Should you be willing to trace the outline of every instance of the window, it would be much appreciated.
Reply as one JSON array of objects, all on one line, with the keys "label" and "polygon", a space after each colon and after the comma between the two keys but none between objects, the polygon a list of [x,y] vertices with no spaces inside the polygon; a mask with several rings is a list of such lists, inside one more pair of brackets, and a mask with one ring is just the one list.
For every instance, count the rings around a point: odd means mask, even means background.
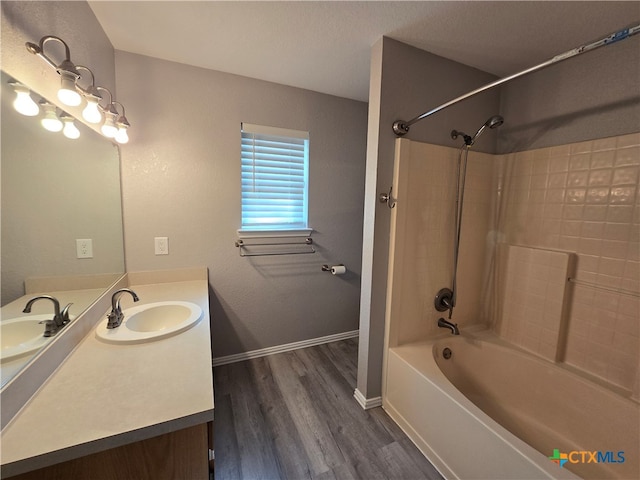
[{"label": "window", "polygon": [[254,125],[243,123],[241,137],[242,201],[242,218],[241,231],[297,230],[308,228],[308,150],[309,136],[306,132]]}]

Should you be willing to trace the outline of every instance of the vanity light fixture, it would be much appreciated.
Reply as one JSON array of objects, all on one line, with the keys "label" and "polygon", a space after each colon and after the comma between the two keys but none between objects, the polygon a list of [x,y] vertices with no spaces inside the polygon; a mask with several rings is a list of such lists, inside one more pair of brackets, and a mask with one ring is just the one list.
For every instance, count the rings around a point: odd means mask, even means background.
[{"label": "vanity light fixture", "polygon": [[115,136],[115,141],[121,144],[126,144],[129,140],[127,130],[130,126],[130,124],[126,118],[125,113],[125,109],[123,105],[119,102],[113,102],[114,106],[116,104],[122,108],[122,115],[117,118],[116,125],[118,130]]},{"label": "vanity light fixture", "polygon": [[89,68],[79,65],[75,67],[79,70],[87,71],[91,77],[91,85],[85,89],[76,83],[77,88],[82,94],[88,103],[82,113],[84,119],[89,122],[96,124],[102,122],[102,114],[99,109],[99,104],[102,99],[102,97],[98,89],[95,85],[95,78],[93,73]]},{"label": "vanity light fixture", "polygon": [[7,83],[13,87],[16,94],[16,98],[13,103],[15,110],[26,116],[35,116],[39,114],[40,110],[38,104],[34,101],[30,95],[30,89],[21,83],[12,80]]},{"label": "vanity light fixture", "polygon": [[63,112],[60,117],[60,118],[64,124],[63,132],[64,136],[70,139],[76,139],[80,137],[80,133],[79,129],[75,126],[73,117],[67,113]]},{"label": "vanity light fixture", "polygon": [[[68,45],[58,37],[49,35],[41,38],[39,45],[29,42],[26,43],[26,47],[29,52],[38,56],[44,60],[57,71],[61,78],[61,86],[58,92],[58,97],[61,102],[69,106],[76,106],[80,105],[82,98],[76,89],[76,82],[81,76],[70,58],[70,51]],[[62,43],[65,49],[65,59],[57,66],[44,52],[44,45],[50,41],[56,41]]]},{"label": "vanity light fixture", "polygon": [[[127,131],[130,125],[124,114],[124,107],[118,102],[114,102],[111,92],[106,88],[95,85],[95,76],[89,68],[81,65],[75,66],[70,58],[70,50],[67,44],[59,37],[48,35],[41,38],[38,44],[27,42],[26,47],[29,52],[41,58],[59,74],[61,79],[61,87],[58,91],[58,98],[64,104],[70,106],[79,106],[84,98],[87,104],[82,112],[82,116],[87,122],[97,124],[103,122],[101,129],[103,135],[108,138],[113,138],[119,143],[127,143],[129,139]],[[46,43],[51,41],[58,42],[64,46],[65,52],[65,58],[60,64],[56,64],[44,51]],[[84,75],[79,71],[87,71],[91,81],[89,86],[85,87],[78,84],[79,80],[84,79]],[[102,103],[103,97],[101,92],[108,92],[109,100],[105,107]],[[123,108],[121,117],[114,105],[116,103]]]},{"label": "vanity light fixture", "polygon": [[47,130],[53,132],[58,132],[63,129],[63,125],[62,121],[58,117],[56,111],[56,106],[49,103],[43,100],[41,104],[45,112],[44,116],[41,121],[42,126]]}]

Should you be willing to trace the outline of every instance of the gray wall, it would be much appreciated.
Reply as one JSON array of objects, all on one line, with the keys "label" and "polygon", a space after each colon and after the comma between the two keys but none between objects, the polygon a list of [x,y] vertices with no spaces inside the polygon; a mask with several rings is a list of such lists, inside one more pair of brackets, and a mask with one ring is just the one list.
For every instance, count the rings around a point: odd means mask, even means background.
[{"label": "gray wall", "polygon": [[[371,399],[381,395],[381,381],[388,260],[390,217],[389,208],[377,201],[378,193],[387,192],[392,182],[395,136],[391,127],[396,119],[408,120],[449,100],[494,80],[494,76],[387,38],[383,38],[373,46],[369,108],[369,131],[367,143],[367,160],[363,244],[363,280],[361,298],[359,363],[358,368],[358,389],[365,398]],[[473,133],[492,115],[498,113],[499,93],[492,90],[426,119],[412,126],[407,138],[420,141],[451,146],[460,144],[449,137],[453,128]],[[492,133],[480,138],[476,148],[485,151],[494,152],[496,135]],[[425,296],[438,293],[425,292]]]},{"label": "gray wall", "polygon": [[[358,329],[367,104],[271,83],[117,51],[116,56],[118,92],[127,103],[131,142],[121,149],[127,270],[132,271],[203,265],[210,271],[213,354],[219,357]],[[234,244],[240,224],[240,122],[310,131],[310,167],[309,220],[318,254],[241,258]],[[339,278],[320,270],[323,263],[344,263],[350,272]],[[154,236],[169,236],[169,256],[154,255]]]},{"label": "gray wall", "polygon": [[499,153],[508,153],[636,132],[640,131],[640,34],[623,41],[583,54],[503,85],[501,92],[501,110],[506,122],[499,132]]}]

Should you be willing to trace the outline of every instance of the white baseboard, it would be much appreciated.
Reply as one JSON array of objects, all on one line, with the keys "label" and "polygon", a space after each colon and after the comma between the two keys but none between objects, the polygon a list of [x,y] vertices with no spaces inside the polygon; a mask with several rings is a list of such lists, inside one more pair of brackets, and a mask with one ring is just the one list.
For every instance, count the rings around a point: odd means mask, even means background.
[{"label": "white baseboard", "polygon": [[342,340],[359,336],[359,330],[354,330],[346,332],[285,344],[247,352],[220,357],[213,358],[212,363],[212,367],[233,363],[280,353]]},{"label": "white baseboard", "polygon": [[354,393],[354,397],[361,406],[365,410],[381,406],[382,404],[382,397],[380,396],[367,399],[357,388]]}]

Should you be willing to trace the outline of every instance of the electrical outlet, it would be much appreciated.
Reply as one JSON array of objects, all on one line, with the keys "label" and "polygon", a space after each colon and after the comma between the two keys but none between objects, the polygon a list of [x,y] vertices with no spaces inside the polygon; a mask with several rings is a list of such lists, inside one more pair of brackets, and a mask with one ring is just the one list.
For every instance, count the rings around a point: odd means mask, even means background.
[{"label": "electrical outlet", "polygon": [[158,255],[169,255],[168,237],[155,237],[154,242],[155,240],[155,254]]},{"label": "electrical outlet", "polygon": [[93,254],[92,239],[76,239],[76,251],[78,259],[85,258],[93,258]]}]

